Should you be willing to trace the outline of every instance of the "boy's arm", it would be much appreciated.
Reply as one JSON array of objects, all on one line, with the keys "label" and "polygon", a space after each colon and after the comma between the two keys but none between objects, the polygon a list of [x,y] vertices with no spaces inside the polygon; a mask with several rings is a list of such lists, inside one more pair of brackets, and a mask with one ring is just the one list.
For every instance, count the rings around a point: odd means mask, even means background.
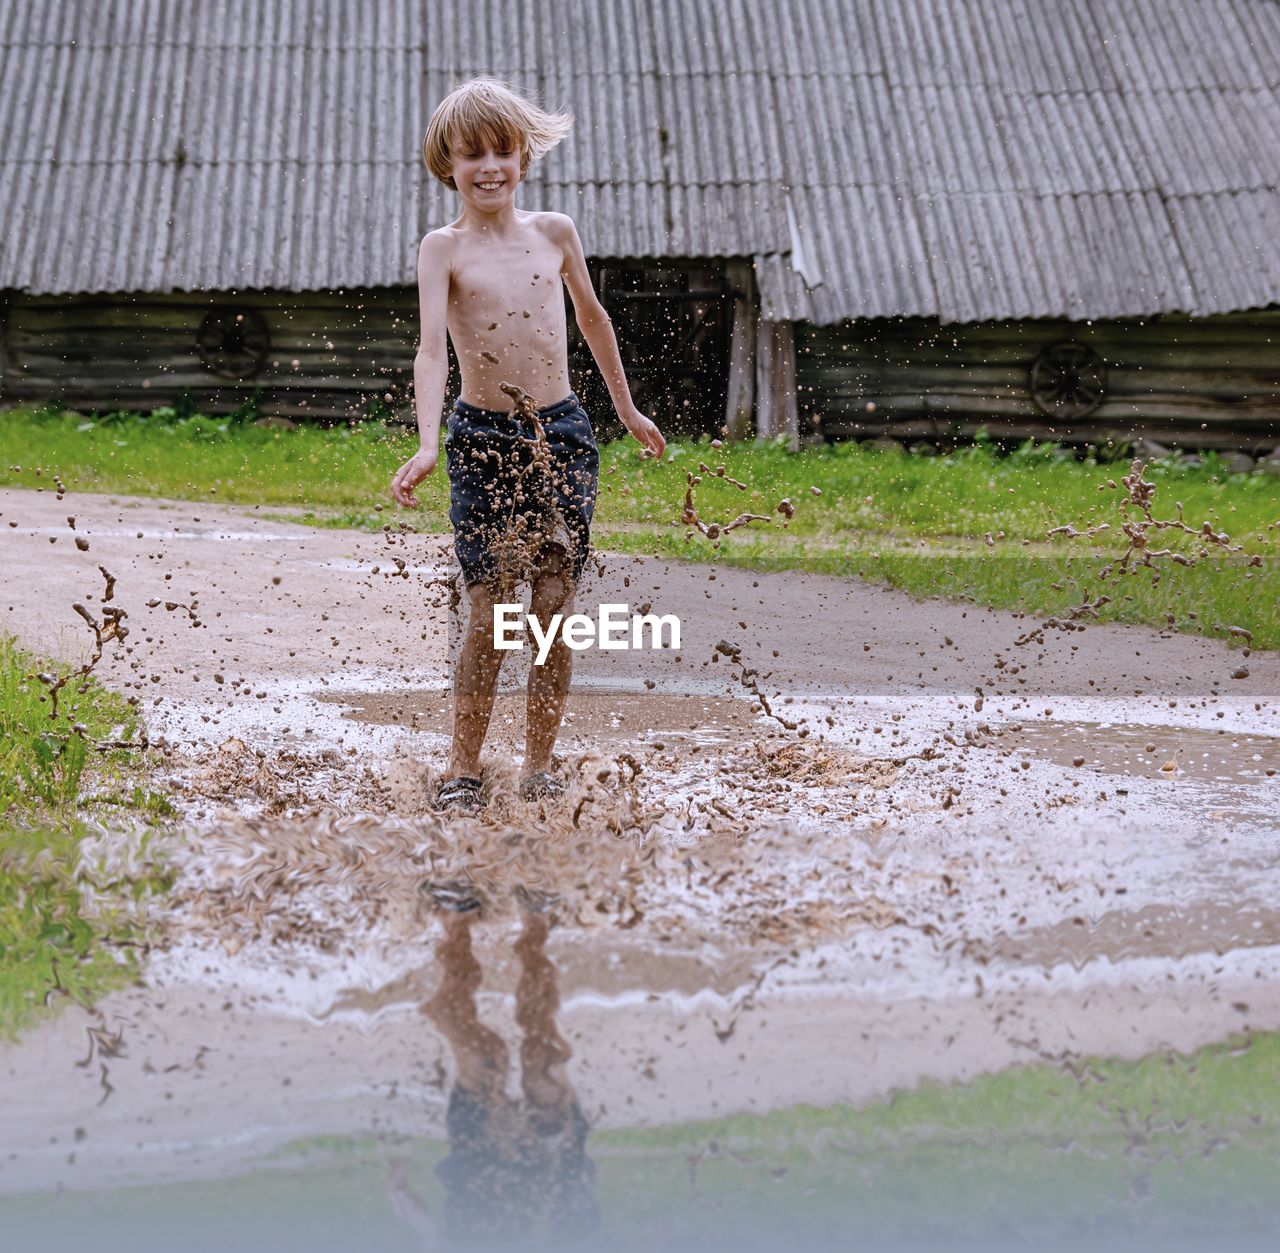
[{"label": "boy's arm", "polygon": [[577,323],[601,372],[619,417],[630,433],[656,456],[661,456],[666,443],[656,425],[635,407],[626,378],[613,326],[607,311],[599,300],[592,285],[583,250],[575,225],[566,214],[547,214],[551,236],[562,250],[561,274],[573,301]]},{"label": "boy's arm", "polygon": [[392,481],[391,494],[399,504],[417,508],[418,502],[412,490],[437,466],[439,429],[448,373],[446,323],[452,252],[451,240],[436,231],[425,236],[420,246],[417,269],[420,303],[420,329],[419,346],[414,358],[414,397],[420,445],[418,451],[400,467]]}]

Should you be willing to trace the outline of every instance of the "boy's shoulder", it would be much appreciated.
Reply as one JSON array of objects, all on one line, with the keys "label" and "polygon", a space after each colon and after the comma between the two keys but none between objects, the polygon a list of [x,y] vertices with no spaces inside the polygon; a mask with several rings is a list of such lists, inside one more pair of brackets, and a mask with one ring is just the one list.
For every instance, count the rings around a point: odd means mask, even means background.
[{"label": "boy's shoulder", "polygon": [[454,259],[457,236],[451,226],[447,225],[427,232],[420,241],[419,252],[419,266],[429,263],[434,267],[447,266],[451,267]]},{"label": "boy's shoulder", "polygon": [[429,231],[423,236],[420,246],[425,248],[442,249],[446,247],[452,247],[458,236],[453,224],[447,224]]},{"label": "boy's shoulder", "polygon": [[558,242],[568,238],[575,229],[573,221],[567,214],[551,211],[542,211],[534,215],[538,220],[538,225],[548,237]]}]

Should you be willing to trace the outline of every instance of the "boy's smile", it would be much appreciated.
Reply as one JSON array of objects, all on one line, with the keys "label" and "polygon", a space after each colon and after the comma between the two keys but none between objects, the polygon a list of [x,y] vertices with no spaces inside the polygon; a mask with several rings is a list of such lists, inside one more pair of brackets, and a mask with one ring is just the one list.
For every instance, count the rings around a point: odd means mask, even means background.
[{"label": "boy's smile", "polygon": [[509,201],[522,178],[520,151],[515,148],[471,147],[464,141],[457,144],[453,161],[453,177],[459,193],[469,205],[487,211],[497,210]]}]

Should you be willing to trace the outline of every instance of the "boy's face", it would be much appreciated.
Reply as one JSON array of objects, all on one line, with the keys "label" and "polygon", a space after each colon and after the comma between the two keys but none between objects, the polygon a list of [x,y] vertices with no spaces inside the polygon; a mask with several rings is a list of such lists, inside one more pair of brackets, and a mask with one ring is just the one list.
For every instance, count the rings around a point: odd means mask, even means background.
[{"label": "boy's face", "polygon": [[484,139],[457,137],[450,147],[453,160],[452,175],[458,191],[467,204],[482,212],[495,212],[508,205],[523,177],[519,147],[511,140],[500,137]]}]

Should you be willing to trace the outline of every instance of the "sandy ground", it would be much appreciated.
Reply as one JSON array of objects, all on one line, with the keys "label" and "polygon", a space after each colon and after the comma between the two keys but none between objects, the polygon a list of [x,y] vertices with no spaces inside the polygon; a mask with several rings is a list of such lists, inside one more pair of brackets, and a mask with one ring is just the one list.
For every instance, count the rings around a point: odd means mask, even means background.
[{"label": "sandy ground", "polygon": [[[258,509],[8,490],[0,493],[0,623],[28,647],[76,661],[88,654],[88,631],[70,604],[100,608],[105,565],[132,632],[97,673],[139,700],[162,776],[185,818],[173,847],[181,868],[164,945],[150,955],[144,985],[107,998],[92,1016],[75,1007],[0,1053],[11,1155],[0,1171],[5,1191],[225,1172],[298,1135],[395,1127],[439,1134],[450,1055],[416,1010],[437,980],[430,949],[439,931],[421,884],[466,873],[481,887],[488,919],[477,932],[487,1015],[511,1023],[515,884],[539,885],[561,897],[552,943],[577,1094],[598,1127],[669,1123],[745,1110],[864,1100],[928,1078],[959,1079],[1024,1061],[1092,1053],[1135,1056],[1280,1026],[1280,914],[1276,914],[1280,657],[1156,630],[1097,626],[1019,646],[1033,619],[910,598],[854,581],[607,556],[579,595],[579,610],[615,601],[680,616],[679,651],[580,652],[560,750],[571,790],[563,802],[525,806],[512,793],[523,729],[520,656],[512,659],[495,718],[484,821],[441,824],[424,806],[448,728],[448,539],[387,532],[384,536],[303,528]],[[762,715],[739,678],[745,665],[785,722]],[[104,835],[103,856],[128,858],[127,833]]]}]

